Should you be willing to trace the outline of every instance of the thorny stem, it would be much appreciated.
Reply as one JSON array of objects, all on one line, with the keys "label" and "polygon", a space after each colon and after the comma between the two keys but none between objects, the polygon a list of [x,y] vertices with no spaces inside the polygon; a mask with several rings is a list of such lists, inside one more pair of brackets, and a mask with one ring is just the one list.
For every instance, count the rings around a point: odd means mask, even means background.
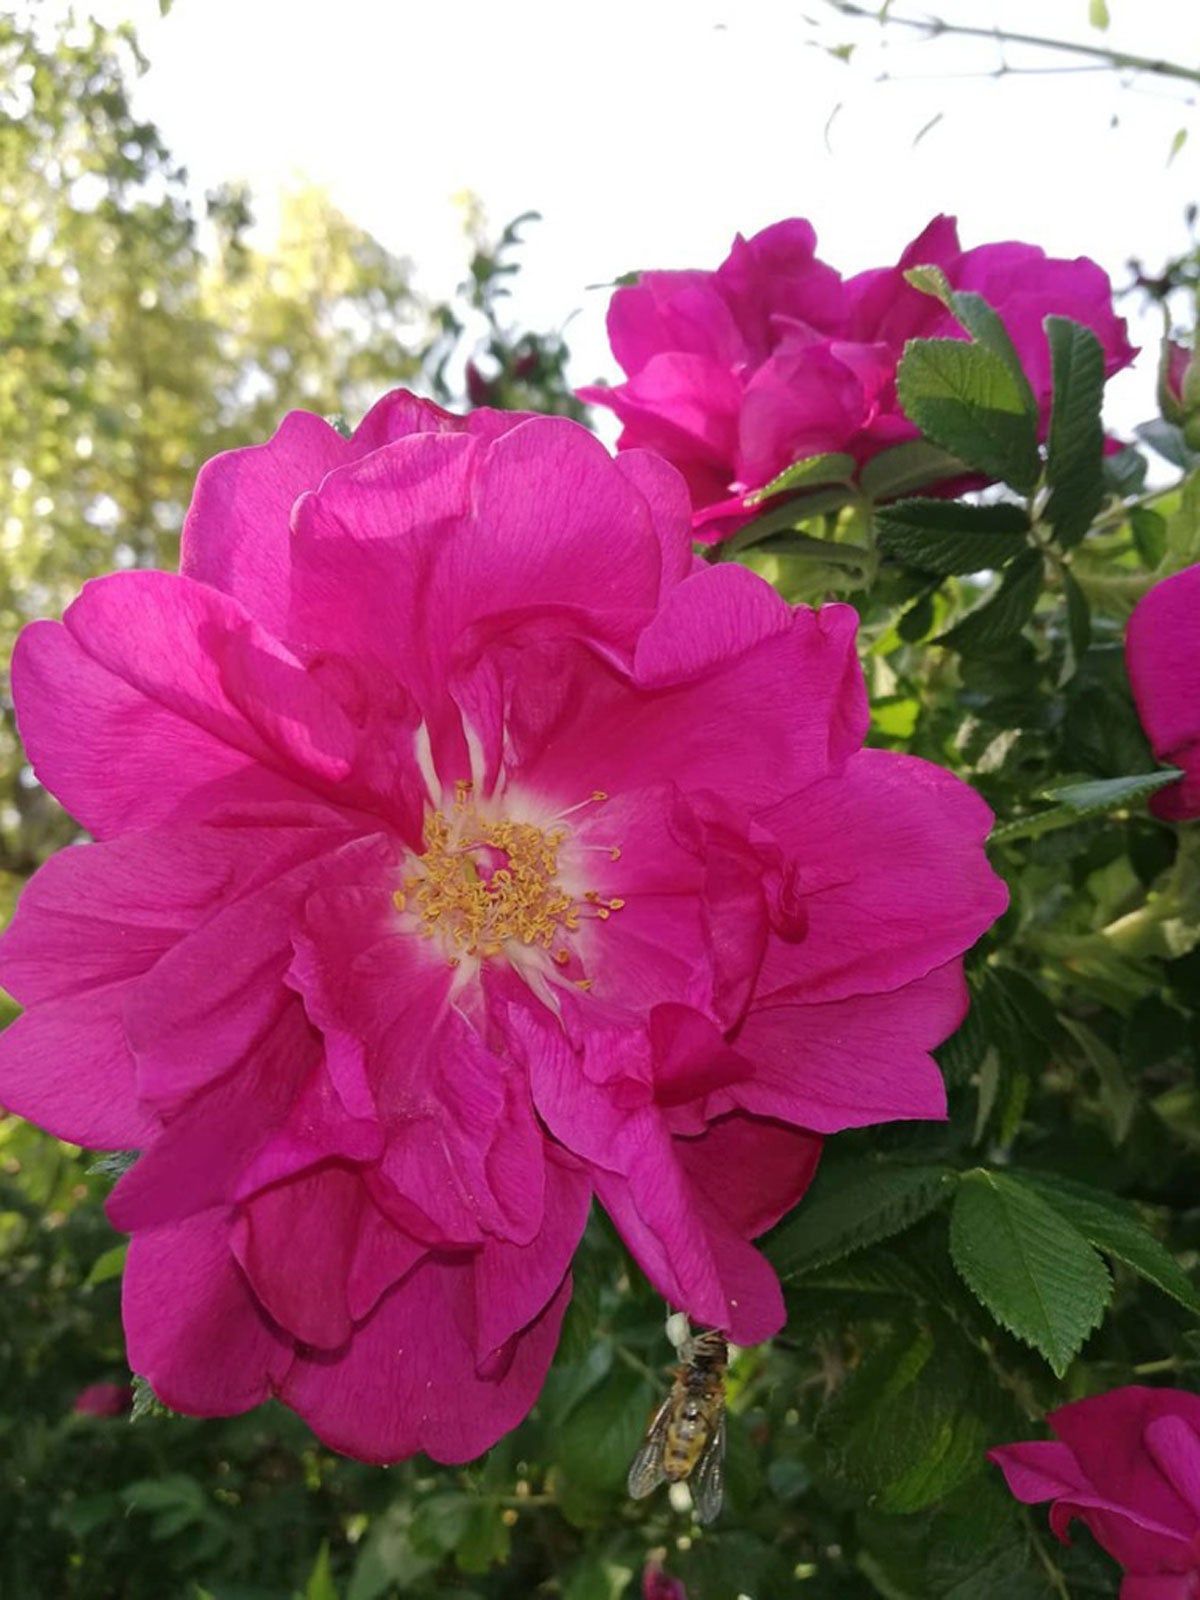
[{"label": "thorny stem", "polygon": [[825,0],[840,15],[859,20],[875,21],[885,25],[894,25],[922,32],[928,37],[951,36],[982,38],[1001,44],[1017,44],[1089,57],[1109,67],[1150,73],[1200,84],[1200,68],[1190,68],[1176,62],[1117,51],[1105,46],[1008,31],[998,27],[988,28],[948,22],[939,17],[921,19],[893,15],[884,7],[876,11],[848,0]]}]

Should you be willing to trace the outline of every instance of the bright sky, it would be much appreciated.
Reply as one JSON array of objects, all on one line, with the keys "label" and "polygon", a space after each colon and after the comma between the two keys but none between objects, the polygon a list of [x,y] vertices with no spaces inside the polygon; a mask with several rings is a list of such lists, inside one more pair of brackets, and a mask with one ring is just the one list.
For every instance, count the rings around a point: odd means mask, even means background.
[{"label": "bright sky", "polygon": [[[464,257],[455,195],[474,190],[495,225],[528,208],[546,219],[531,233],[515,309],[527,324],[570,327],[578,381],[614,374],[602,328],[607,294],[587,288],[637,266],[716,266],[736,231],[749,232],[787,215],[807,215],[817,227],[822,255],[845,272],[890,261],[936,210],[957,212],[965,244],[1021,237],[1060,255],[1091,254],[1122,283],[1134,252],[1153,270],[1186,247],[1185,205],[1199,198],[1195,87],[1147,76],[1122,89],[1111,71],[994,74],[996,67],[1084,67],[1079,58],[846,22],[822,0],[459,0],[444,5],[385,0],[179,0],[161,22],[155,0],[98,0],[104,16],[133,16],[152,64],[139,97],[201,189],[237,176],[249,179],[262,207],[296,174],[323,183],[343,210],[417,265],[422,286],[444,292],[461,276]],[[1112,24],[1104,35],[1089,27],[1087,0],[892,0],[894,13],[1107,43],[1118,49],[1200,63],[1199,0],[1107,0]],[[1112,394],[1112,420],[1123,427],[1152,411],[1153,355]],[[848,66],[819,47],[860,41]],[[1192,140],[1170,159],[1176,131],[1190,125]],[[1142,323],[1137,334],[1152,346],[1158,326]]]}]

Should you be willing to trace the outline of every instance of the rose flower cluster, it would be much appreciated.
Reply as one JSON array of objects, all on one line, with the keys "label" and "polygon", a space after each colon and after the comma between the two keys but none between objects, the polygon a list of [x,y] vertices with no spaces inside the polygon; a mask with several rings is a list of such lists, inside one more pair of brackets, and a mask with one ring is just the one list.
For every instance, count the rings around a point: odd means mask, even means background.
[{"label": "rose flower cluster", "polygon": [[[96,841],[64,850],[32,879],[0,951],[0,977],[27,1010],[0,1040],[0,1104],[81,1145],[141,1152],[109,1199],[112,1222],[133,1234],[122,1293],[130,1362],[168,1406],[199,1415],[234,1414],[275,1394],[336,1448],[381,1463],[422,1450],[445,1462],[475,1457],[524,1415],[540,1390],[570,1293],[570,1261],[595,1198],[663,1298],[742,1344],[769,1338],[785,1318],[776,1276],[751,1241],[798,1201],[814,1173],[823,1135],[858,1125],[944,1114],[944,1087],[930,1053],[964,1017],[962,955],[1003,910],[1006,892],[984,858],[989,809],[956,777],[912,757],[865,748],[867,709],[849,607],[794,608],[748,569],[695,562],[688,486],[672,465],[633,449],[614,458],[574,422],[478,412],[463,420],[398,393],[380,401],[350,440],[309,414],[291,414],[268,444],[218,457],[202,471],[185,526],[181,574],[130,571],[90,583],[60,622],[34,622],[17,648],[13,679],[21,731],[37,775]],[[812,267],[818,306],[794,305],[807,325],[842,293],[831,273]]]},{"label": "rose flower cluster", "polygon": [[848,453],[860,464],[890,447],[918,438],[918,429],[901,413],[895,375],[906,341],[913,338],[966,338],[966,332],[940,300],[914,287],[904,275],[915,266],[937,266],[952,289],[980,293],[1000,316],[1015,346],[1041,413],[1043,436],[1049,419],[1052,371],[1042,321],[1053,313],[1089,326],[1101,342],[1109,377],[1133,361],[1124,321],[1113,312],[1111,284],[1094,261],[1051,259],[1038,247],[1011,241],[962,250],[953,218],[938,216],[906,247],[895,266],[868,270],[846,280],[816,256],[816,233],[805,219],[785,220],[735,244],[716,271],[650,271],[614,294],[607,319],[612,351],[628,378],[616,387],[586,387],[580,398],[613,409],[622,424],[621,446],[651,448],[678,467],[689,484],[697,540],[718,541],[747,518],[745,499],[798,460],[826,452]]}]

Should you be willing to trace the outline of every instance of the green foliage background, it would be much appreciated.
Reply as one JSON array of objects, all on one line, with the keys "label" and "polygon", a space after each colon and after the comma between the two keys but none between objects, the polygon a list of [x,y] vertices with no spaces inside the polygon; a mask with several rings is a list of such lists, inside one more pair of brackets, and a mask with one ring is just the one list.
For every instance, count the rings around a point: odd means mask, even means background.
[{"label": "green foliage background", "polygon": [[[1200,559],[1200,462],[1174,427],[1152,422],[1140,446],[1102,460],[1096,353],[1083,329],[1054,324],[1055,414],[1048,453],[1038,454],[1024,377],[987,307],[961,295],[951,301],[973,342],[911,348],[900,377],[903,403],[928,437],[855,471],[846,457],[800,463],[722,557],[752,564],[793,600],[847,597],[859,607],[876,742],[952,766],[983,792],[999,817],[991,853],[1012,888],[1012,908],[970,959],[973,1014],[941,1053],[952,1105],[947,1124],[869,1130],[833,1140],[812,1195],[766,1244],[789,1295],[787,1335],[734,1359],[727,1512],[703,1532],[661,1497],[631,1505],[624,1472],[666,1378],[663,1312],[602,1217],[588,1227],[559,1358],[531,1420],[470,1469],[368,1468],[332,1455],[281,1407],[209,1423],[164,1416],[142,1390],[134,1421],[71,1414],[85,1384],[127,1380],[119,1320],[120,1250],[100,1211],[112,1178],[87,1156],[9,1118],[0,1133],[0,1595],[78,1600],[376,1600],[385,1596],[615,1600],[634,1593],[648,1555],[685,1579],[691,1599],[1006,1600],[1113,1595],[1116,1569],[1083,1536],[1066,1552],[1008,1496],[982,1454],[989,1444],[1035,1434],[1048,1407],[1131,1380],[1197,1387],[1200,1359],[1200,823],[1176,830],[1151,819],[1144,800],[1160,782],[1128,695],[1121,645],[1128,610],[1153,581]],[[452,400],[469,354],[473,397],[495,404],[572,412],[560,336],[514,332],[502,315],[516,229],[490,244],[475,219],[470,277],[455,298],[433,305],[413,293],[407,267],[311,191],[290,198],[278,247],[267,257],[251,241],[251,198],[230,187],[195,214],[180,166],[129,104],[139,56],[131,34],[91,27],[57,35],[0,16],[0,628],[5,650],[28,617],[58,613],[86,576],[122,565],[170,565],[196,468],[217,450],[265,436],[292,405],[353,418],[397,382]],[[5,900],[74,827],[30,780],[6,700],[0,742],[0,884]],[[1008,490],[985,506],[920,496],[950,457],[1002,479]],[[1155,288],[1196,281],[1196,259],[1181,258]],[[1145,490],[1146,446],[1158,452],[1161,489]]]}]

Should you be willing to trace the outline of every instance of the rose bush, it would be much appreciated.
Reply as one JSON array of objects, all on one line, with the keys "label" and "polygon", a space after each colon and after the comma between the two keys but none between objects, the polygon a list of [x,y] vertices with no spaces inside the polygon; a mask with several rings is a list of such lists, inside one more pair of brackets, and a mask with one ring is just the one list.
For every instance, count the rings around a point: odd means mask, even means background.
[{"label": "rose bush", "polygon": [[939,215],[906,247],[895,266],[866,271],[846,280],[816,257],[816,233],[806,220],[777,222],[747,240],[738,235],[726,260],[714,271],[651,271],[614,294],[607,319],[612,352],[628,378],[616,387],[593,386],[579,391],[581,399],[611,408],[622,422],[621,448],[653,448],[678,467],[689,483],[698,539],[720,539],[745,518],[744,496],[766,485],[796,460],[827,452],[845,452],[861,464],[885,448],[918,438],[918,429],[902,412],[896,394],[896,369],[906,342],[913,338],[965,338],[965,331],[942,302],[908,283],[905,272],[919,266],[937,266],[952,289],[980,293],[1000,316],[1016,348],[1036,400],[1044,436],[1051,396],[1050,356],[1042,324],[1048,314],[1067,316],[1093,330],[1101,342],[1107,376],[1133,360],[1124,322],[1113,312],[1110,280],[1093,261],[1053,259],[1036,246],[1011,241],[962,250],[953,218]]},{"label": "rose bush", "polygon": [[1051,1500],[1050,1524],[1058,1539],[1068,1544],[1071,1521],[1078,1517],[1125,1571],[1120,1600],[1194,1600],[1200,1593],[1200,1395],[1186,1391],[1129,1386],[1063,1406],[1046,1417],[1058,1439],[1009,1445],[989,1451],[990,1459],[1002,1468],[1012,1494],[1029,1505]]},{"label": "rose bush", "polygon": [[218,457],[203,470],[185,528],[181,574],[131,572],[90,583],[60,623],[35,623],[21,637],[13,672],[21,730],[36,773],[98,842],[62,851],[31,881],[0,954],[4,982],[28,1009],[0,1042],[0,1102],[67,1139],[142,1152],[108,1202],[112,1221],[133,1234],[122,1301],[131,1364],[171,1407],[203,1415],[237,1413],[276,1393],[333,1446],[370,1460],[473,1458],[525,1414],[541,1386],[570,1290],[569,1264],[595,1194],[662,1296],[744,1344],[766,1339],[785,1317],[776,1275],[749,1242],[799,1199],[814,1172],[823,1134],[869,1123],[944,1115],[944,1085],[930,1054],[967,1008],[960,957],[1002,910],[1006,894],[982,853],[991,812],[965,784],[924,760],[863,747],[867,710],[849,606],[791,607],[749,570],[694,565],[686,489],[672,467],[636,451],[614,460],[574,422],[477,412],[466,422],[399,393],[380,402],[349,441],[315,417],[293,413],[268,444]]}]

